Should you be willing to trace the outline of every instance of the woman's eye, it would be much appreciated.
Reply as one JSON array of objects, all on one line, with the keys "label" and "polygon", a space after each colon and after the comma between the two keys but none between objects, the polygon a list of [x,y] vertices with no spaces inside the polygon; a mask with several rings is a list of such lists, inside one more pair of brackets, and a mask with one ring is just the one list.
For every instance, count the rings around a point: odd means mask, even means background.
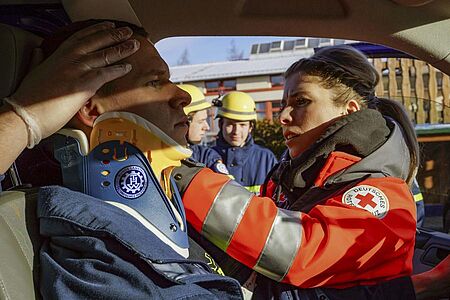
[{"label": "woman's eye", "polygon": [[307,99],[303,98],[296,98],[296,105],[301,107],[304,106],[308,105],[311,101]]}]

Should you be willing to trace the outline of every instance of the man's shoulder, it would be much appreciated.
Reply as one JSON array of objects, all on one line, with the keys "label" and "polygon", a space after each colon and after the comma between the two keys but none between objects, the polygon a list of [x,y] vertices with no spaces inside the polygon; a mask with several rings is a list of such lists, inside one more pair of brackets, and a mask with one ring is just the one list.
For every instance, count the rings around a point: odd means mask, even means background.
[{"label": "man's shoulder", "polygon": [[79,236],[89,235],[104,238],[111,238],[126,246],[142,256],[152,259],[180,259],[179,255],[148,230],[143,224],[123,210],[105,201],[59,186],[48,186],[39,189],[37,214],[41,224],[40,229],[41,235],[49,237],[62,235]]}]

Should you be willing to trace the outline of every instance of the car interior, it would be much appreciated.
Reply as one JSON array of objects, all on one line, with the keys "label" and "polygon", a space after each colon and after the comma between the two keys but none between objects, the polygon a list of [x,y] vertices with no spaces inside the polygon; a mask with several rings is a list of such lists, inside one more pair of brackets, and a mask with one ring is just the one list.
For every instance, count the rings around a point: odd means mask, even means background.
[{"label": "car interior", "polygon": [[[327,37],[356,40],[385,45],[426,61],[444,73],[450,74],[450,6],[448,0],[358,0],[281,0],[277,1],[259,0],[209,0],[172,1],[152,0],[8,0],[0,2],[0,79],[0,99],[12,94],[28,71],[40,61],[39,46],[43,37],[58,27],[71,22],[88,19],[117,19],[127,21],[143,27],[148,31],[153,42],[169,37],[182,36],[270,36]],[[37,190],[28,188],[24,190],[20,188],[2,192],[0,196],[0,292],[0,299],[39,299],[37,281],[39,238],[38,222],[35,215]],[[414,272],[422,272],[430,269],[447,256],[450,250],[450,235],[426,230],[420,230],[417,235]],[[28,21],[33,18],[40,20],[34,23]]]}]

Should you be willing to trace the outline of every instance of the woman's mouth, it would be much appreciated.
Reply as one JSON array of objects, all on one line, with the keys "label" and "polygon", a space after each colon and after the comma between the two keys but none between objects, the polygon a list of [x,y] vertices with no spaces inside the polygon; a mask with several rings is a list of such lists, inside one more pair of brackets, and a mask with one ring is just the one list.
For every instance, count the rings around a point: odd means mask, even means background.
[{"label": "woman's mouth", "polygon": [[299,136],[300,136],[300,134],[294,133],[288,133],[284,135],[286,141],[292,140],[293,139]]}]

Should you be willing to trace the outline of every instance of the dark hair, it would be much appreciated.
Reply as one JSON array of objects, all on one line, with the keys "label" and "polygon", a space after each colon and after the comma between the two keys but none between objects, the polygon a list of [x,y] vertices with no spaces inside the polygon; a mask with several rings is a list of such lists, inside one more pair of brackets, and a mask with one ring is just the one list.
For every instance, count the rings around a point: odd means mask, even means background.
[{"label": "dark hair", "polygon": [[[44,59],[48,58],[49,56],[53,54],[60,45],[67,39],[75,33],[83,29],[96,24],[103,22],[111,22],[115,24],[115,28],[128,27],[133,30],[133,35],[138,35],[147,38],[148,34],[144,28],[140,27],[128,22],[122,21],[102,19],[91,19],[89,20],[81,21],[72,23],[66,26],[61,28],[42,42],[41,47]],[[114,84],[115,80],[114,80],[103,85],[98,91],[99,93],[108,94],[112,94],[114,91]]]},{"label": "dark hair", "polygon": [[377,71],[368,60],[366,56],[357,50],[347,45],[341,45],[323,48],[310,57],[301,59],[290,66],[285,73],[285,79],[294,74],[303,73],[314,76],[318,76],[323,79],[320,84],[325,88],[333,90],[335,97],[333,100],[336,105],[343,105],[352,99],[358,101],[362,108],[368,108],[377,110],[384,115],[394,119],[402,127],[404,135],[410,154],[410,163],[407,181],[410,185],[416,174],[419,163],[419,148],[414,128],[403,106],[398,102],[389,99],[379,98],[375,96],[375,88],[379,81],[380,77]]},{"label": "dark hair", "polygon": [[93,25],[106,21],[114,23],[116,28],[124,27],[128,27],[133,30],[133,34],[142,36],[143,37],[148,37],[148,33],[143,28],[128,22],[124,21],[111,20],[103,19],[91,19],[89,20],[81,21],[72,23],[66,26],[61,28],[42,42],[41,47],[44,57],[44,58],[48,58],[65,40],[78,31]]}]

